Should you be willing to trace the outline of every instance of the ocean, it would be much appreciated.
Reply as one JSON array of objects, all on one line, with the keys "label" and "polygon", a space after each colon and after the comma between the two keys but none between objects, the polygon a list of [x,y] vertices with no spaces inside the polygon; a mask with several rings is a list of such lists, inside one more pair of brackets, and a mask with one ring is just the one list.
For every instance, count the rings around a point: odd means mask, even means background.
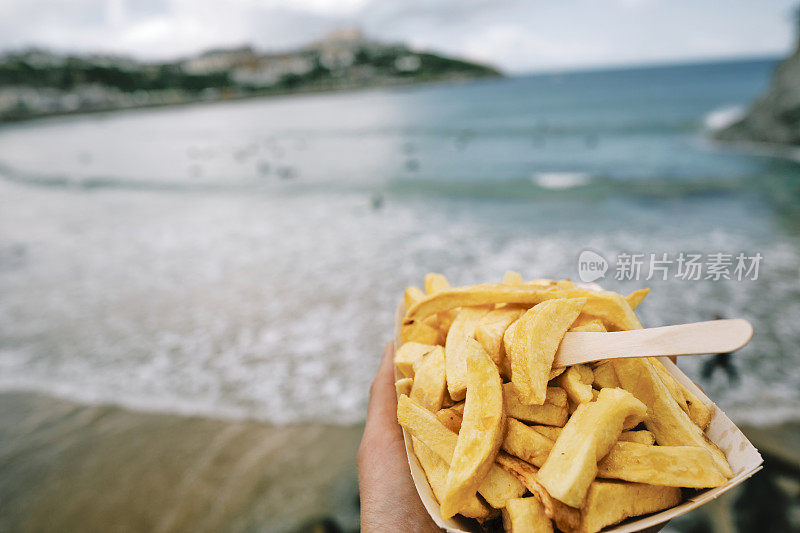
[{"label": "ocean", "polygon": [[753,342],[731,358],[741,379],[730,381],[722,371],[703,378],[701,357],[683,358],[679,363],[735,420],[759,425],[797,419],[800,412],[800,271],[800,166],[793,161],[738,151],[709,141],[709,132],[735,117],[767,87],[775,59],[525,76],[481,81],[270,98],[44,119],[0,126],[0,390],[27,390],[90,403],[109,403],[140,410],[253,419],[274,424],[321,422],[350,425],[363,419],[371,381],[384,343],[392,338],[394,312],[405,285],[420,284],[426,271],[442,272],[456,285],[498,280],[510,268],[528,277],[578,277],[578,255],[589,248],[612,262],[619,254],[740,253],[763,255],[757,280],[615,279],[613,268],[598,284],[625,293],[648,285],[653,291],[638,310],[645,325],[654,326],[725,317],[745,317],[756,326]]}]

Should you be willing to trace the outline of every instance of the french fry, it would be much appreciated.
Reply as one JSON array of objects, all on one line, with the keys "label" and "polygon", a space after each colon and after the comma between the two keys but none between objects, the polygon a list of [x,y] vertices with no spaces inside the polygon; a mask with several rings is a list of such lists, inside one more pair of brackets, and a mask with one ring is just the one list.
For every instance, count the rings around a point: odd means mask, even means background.
[{"label": "french fry", "polygon": [[425,276],[424,281],[425,292],[428,296],[442,291],[450,289],[450,285],[447,279],[444,275],[437,273],[430,273]]},{"label": "french fry", "polygon": [[586,365],[578,364],[570,367],[560,376],[556,380],[556,384],[565,390],[571,407],[584,403],[592,401],[593,397],[592,391],[593,373],[591,369]]},{"label": "french fry", "polygon": [[455,406],[461,406],[461,410],[457,410],[453,407],[439,410],[436,414],[437,419],[447,428],[457,434],[460,430],[461,425],[463,418],[463,401]]},{"label": "french fry", "polygon": [[414,380],[409,397],[418,402],[427,409],[434,412],[441,409],[446,390],[444,351],[439,345],[422,358],[417,360],[418,366],[415,370]]},{"label": "french fry", "polygon": [[500,367],[505,356],[505,350],[503,344],[503,336],[507,328],[514,322],[521,317],[525,310],[518,307],[506,307],[493,310],[482,317],[475,329],[474,338],[480,343],[496,364]]},{"label": "french fry", "polygon": [[581,313],[575,321],[569,331],[571,332],[575,331],[606,332],[607,330],[601,319],[584,313]]},{"label": "french fry", "polygon": [[[413,437],[423,443],[447,464],[451,464],[458,440],[458,435],[447,428],[431,413],[408,397],[401,396],[398,401],[398,422],[411,433]],[[491,464],[489,470],[477,486],[477,490],[492,507],[499,508],[503,507],[508,499],[520,497],[526,490],[523,485],[497,465]]]},{"label": "french fry", "polygon": [[555,442],[534,429],[510,417],[507,422],[507,430],[502,445],[504,451],[538,467],[543,465],[550,453]]},{"label": "french fry", "polygon": [[529,282],[523,285],[497,284],[486,284],[452,288],[427,297],[409,308],[403,321],[404,325],[415,323],[433,314],[457,307],[486,305],[500,303],[534,305],[550,299],[560,299],[587,298],[583,311],[600,319],[619,330],[640,329],[641,324],[625,299],[617,293],[576,288],[569,282],[548,286],[533,285]]},{"label": "french fry", "polygon": [[539,481],[537,475],[537,469],[525,461],[500,451],[496,459],[497,464],[514,476],[540,501],[545,509],[546,515],[553,520],[559,529],[566,532],[575,531],[580,526],[581,518],[579,510],[570,507],[551,497],[547,491]]},{"label": "french fry", "polygon": [[414,286],[410,286],[405,289],[404,295],[404,302],[406,310],[410,309],[412,307],[416,304],[422,301],[426,298],[426,294],[418,287]]},{"label": "french fry", "polygon": [[401,326],[401,343],[404,344],[411,342],[415,342],[425,344],[441,344],[441,334],[438,328],[438,324],[433,316],[433,325],[429,322],[425,321]]},{"label": "french fry", "polygon": [[542,425],[532,425],[530,427],[552,441],[555,442],[563,429],[563,427],[559,427]]},{"label": "french fry", "polygon": [[[440,502],[444,496],[446,487],[445,483],[449,465],[436,454],[428,447],[417,439],[413,439],[412,444],[414,452],[418,459],[436,499]],[[474,518],[480,521],[488,519],[492,515],[492,510],[477,497],[474,493],[470,498],[467,498],[458,512],[462,515],[469,518]]]},{"label": "french fry", "polygon": [[558,387],[547,387],[545,401],[542,405],[528,405],[521,403],[512,383],[504,383],[503,388],[503,394],[506,413],[508,417],[535,423],[554,426],[562,426],[566,423],[568,415],[567,396],[564,390]]},{"label": "french fry", "polygon": [[681,498],[680,488],[623,482],[599,480],[591,484],[586,496],[584,504],[580,511],[580,526],[575,530],[579,533],[595,533],[607,526],[620,522],[626,518],[651,513],[677,505]]},{"label": "french fry", "polygon": [[447,490],[441,504],[442,517],[448,518],[457,513],[463,499],[467,496],[474,494],[487,472],[491,469],[503,438],[505,427],[505,419],[501,381],[497,367],[476,341],[472,340],[477,349],[470,352],[467,358],[467,390],[462,423],[447,479]]},{"label": "french fry", "polygon": [[633,442],[617,442],[610,451],[597,465],[597,476],[605,478],[611,478],[634,482],[677,487],[700,488],[718,487],[727,483],[727,478],[721,474],[715,465],[713,457],[705,448],[693,446],[657,446],[640,444]]},{"label": "french fry", "polygon": [[546,388],[555,354],[564,335],[587,301],[586,298],[548,300],[533,307],[520,318],[514,327],[512,335],[506,344],[506,354],[511,364],[513,384],[521,403],[542,405],[545,400]]},{"label": "french fry", "polygon": [[597,320],[583,325],[578,326],[574,326],[569,329],[569,332],[605,332],[607,331],[605,327],[601,321]]},{"label": "french fry", "polygon": [[664,384],[669,390],[673,397],[692,420],[697,425],[702,429],[706,430],[711,418],[711,412],[709,408],[692,393],[674,378],[657,358],[648,358]]},{"label": "french fry", "polygon": [[409,395],[411,391],[413,385],[414,379],[412,378],[401,378],[395,382],[396,391],[398,395]]},{"label": "french fry", "polygon": [[655,438],[651,431],[645,430],[638,430],[636,431],[623,431],[619,437],[618,442],[629,442],[647,445],[651,445],[655,444]]},{"label": "french fry", "polygon": [[613,368],[609,361],[600,361],[594,365],[593,372],[593,386],[598,389],[607,388],[620,388],[621,386]]},{"label": "french fry", "polygon": [[618,438],[622,430],[623,421],[628,417],[644,418],[648,412],[646,406],[627,391],[620,389],[603,389],[600,393],[597,401],[581,404],[567,423],[556,441],[551,453],[538,474],[541,483],[553,497],[572,507],[580,507],[597,470],[597,461],[607,454]]},{"label": "french fry", "polygon": [[407,342],[402,345],[396,351],[394,359],[395,365],[399,373],[403,376],[413,378],[414,374],[413,366],[416,361],[433,350],[437,346],[428,344],[423,344],[416,342]]},{"label": "french fry", "polygon": [[502,511],[503,528],[506,532],[517,533],[552,533],[553,531],[551,520],[547,516],[544,508],[537,498],[533,497],[510,499]]},{"label": "french fry", "polygon": [[467,357],[470,352],[479,349],[484,350],[473,338],[476,328],[480,321],[490,310],[486,307],[466,307],[461,309],[448,332],[445,344],[445,353],[447,388],[452,399],[458,401],[464,399],[466,392]]},{"label": "french fry", "polygon": [[524,282],[522,277],[519,272],[509,270],[504,274],[503,281],[504,284],[523,284]]},{"label": "french fry", "polygon": [[646,296],[649,294],[650,290],[648,287],[644,289],[639,289],[633,292],[626,297],[625,298],[632,310],[635,310]]},{"label": "french fry", "polygon": [[719,471],[727,478],[733,477],[733,473],[724,454],[703,432],[680,407],[660,378],[652,363],[646,358],[614,359],[613,364],[617,377],[624,388],[629,391],[647,406],[648,414],[645,424],[654,435],[657,443],[664,446],[701,446],[710,452]]}]

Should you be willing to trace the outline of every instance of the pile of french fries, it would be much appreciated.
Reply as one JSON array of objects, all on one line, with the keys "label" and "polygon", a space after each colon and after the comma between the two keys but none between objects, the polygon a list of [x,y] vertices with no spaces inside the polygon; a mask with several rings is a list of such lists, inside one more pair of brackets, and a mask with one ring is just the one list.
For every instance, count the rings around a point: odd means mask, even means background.
[{"label": "pile of french fries", "polygon": [[629,518],[670,508],[682,502],[682,488],[698,489],[725,485],[733,474],[724,454],[704,433],[712,417],[711,409],[675,379],[656,358],[617,359],[553,369],[554,356],[566,332],[603,332],[642,328],[634,310],[649,291],[639,290],[626,297],[613,292],[581,288],[566,280],[523,280],[518,273],[508,272],[502,282],[453,288],[442,274],[427,274],[423,290],[410,286],[403,295],[406,309],[395,358],[398,396],[397,420],[412,437],[413,449],[445,519],[458,515],[486,524],[501,515],[505,531],[550,532],[555,527],[564,532],[592,533]]}]

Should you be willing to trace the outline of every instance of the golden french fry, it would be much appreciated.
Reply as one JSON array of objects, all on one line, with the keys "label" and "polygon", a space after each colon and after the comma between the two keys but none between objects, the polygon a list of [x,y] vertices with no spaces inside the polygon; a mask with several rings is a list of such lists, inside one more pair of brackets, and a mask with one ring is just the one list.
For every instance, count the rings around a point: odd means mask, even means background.
[{"label": "golden french fry", "polygon": [[576,407],[581,403],[589,402],[593,400],[592,386],[593,378],[593,374],[592,369],[585,365],[579,364],[570,367],[560,376],[556,379],[555,383],[565,390],[571,407],[574,405]]},{"label": "golden french fry", "polygon": [[483,347],[497,365],[500,366],[505,355],[505,350],[503,344],[503,336],[507,328],[514,322],[521,317],[525,310],[518,307],[504,307],[504,308],[492,310],[482,317],[475,329],[474,337]]},{"label": "golden french fry", "polygon": [[593,386],[598,389],[607,388],[620,388],[621,386],[617,378],[613,368],[609,361],[600,361],[594,365],[593,372]]},{"label": "golden french fry", "polygon": [[410,309],[412,307],[416,304],[422,301],[426,298],[426,294],[418,287],[414,286],[410,286],[405,289],[404,295],[404,303],[406,310]]},{"label": "golden french fry", "polygon": [[413,385],[414,379],[412,378],[401,378],[395,382],[396,391],[398,395],[409,395],[411,391]]},{"label": "golden french fry", "polygon": [[660,378],[652,363],[647,358],[613,359],[613,365],[617,376],[622,386],[647,406],[648,414],[645,424],[654,435],[658,444],[665,446],[701,446],[710,452],[719,471],[727,478],[733,477],[733,473],[724,454],[703,432],[680,407]]},{"label": "golden french fry", "polygon": [[425,292],[428,296],[451,288],[447,279],[444,275],[437,273],[430,273],[425,276],[424,281]]},{"label": "golden french fry", "polygon": [[519,272],[509,270],[504,274],[503,281],[504,284],[520,284],[524,283],[522,276]]},{"label": "golden french fry", "polygon": [[410,398],[418,402],[424,407],[432,412],[441,409],[446,389],[444,350],[438,346],[415,363],[414,381],[411,389]]},{"label": "golden french fry", "polygon": [[607,331],[605,327],[600,320],[578,326],[574,326],[569,329],[569,332],[605,332]]},{"label": "golden french fry", "polygon": [[522,459],[538,467],[543,465],[550,453],[555,442],[546,437],[534,429],[510,417],[507,421],[507,429],[505,437],[502,444],[502,449],[506,452]]},{"label": "golden french fry", "polygon": [[541,425],[532,425],[530,427],[549,439],[554,443],[557,439],[564,427],[560,427]]},{"label": "golden french fry", "polygon": [[[646,430],[632,431],[624,431],[620,434],[619,441],[636,442],[643,444],[654,444],[655,440],[651,432]],[[534,425],[529,427],[531,427],[552,441],[556,441],[563,429],[562,427],[556,427],[541,425]]]},{"label": "golden french fry", "polygon": [[502,511],[502,515],[503,527],[506,532],[515,533],[552,533],[553,531],[551,520],[547,516],[544,508],[537,498],[532,497],[512,499],[508,501],[506,506]]},{"label": "golden french fry", "polygon": [[[413,437],[426,445],[446,463],[451,465],[459,436],[447,428],[431,413],[408,397],[402,396],[398,400],[398,422],[411,433]],[[486,475],[482,478],[477,486],[477,490],[492,507],[499,508],[503,507],[508,499],[519,497],[525,492],[524,486],[513,477],[495,464],[491,464]]]},{"label": "golden french fry", "polygon": [[649,294],[650,290],[648,287],[644,289],[639,289],[633,292],[626,297],[625,298],[632,310],[635,310],[646,296]]},{"label": "golden french fry", "polygon": [[458,401],[464,399],[466,392],[467,357],[469,352],[477,349],[484,350],[473,338],[477,326],[482,318],[491,310],[486,307],[465,307],[460,310],[456,318],[448,331],[445,346],[446,375],[448,392],[453,400]]},{"label": "golden french fry", "polygon": [[[413,439],[412,442],[414,452],[418,459],[436,499],[440,502],[444,496],[446,477],[450,466],[418,439]],[[492,510],[477,497],[474,493],[470,498],[466,499],[465,502],[459,510],[459,514],[470,518],[474,518],[482,521],[487,519],[492,515]]]},{"label": "golden french fry", "polygon": [[661,380],[668,389],[673,397],[696,425],[705,430],[710,422],[711,418],[711,412],[709,408],[685,387],[674,378],[657,358],[649,358],[648,360],[652,363]]},{"label": "golden french fry", "polygon": [[587,298],[583,311],[600,319],[619,330],[640,329],[641,324],[625,299],[617,293],[576,288],[569,282],[559,282],[554,286],[539,286],[528,283],[523,285],[497,284],[486,284],[452,288],[432,295],[408,309],[403,324],[415,323],[433,314],[457,307],[486,305],[500,303],[534,305],[550,299],[560,299]]},{"label": "golden french fry", "polygon": [[433,325],[426,321],[401,326],[400,337],[401,335],[401,343],[404,344],[411,342],[415,342],[425,344],[441,344],[442,336],[438,328],[435,320],[433,320]]},{"label": "golden french fry", "polygon": [[586,298],[548,300],[535,306],[525,313],[515,324],[510,339],[506,339],[506,354],[511,364],[512,374],[511,380],[521,402],[525,404],[541,404],[545,402],[546,388],[555,354],[565,333],[586,303]]},{"label": "golden french fry", "polygon": [[457,434],[460,430],[463,417],[463,401],[449,408],[441,409],[436,413],[437,419],[447,428]]},{"label": "golden french fry", "polygon": [[606,332],[607,330],[601,319],[584,313],[581,313],[575,321],[569,331],[579,331],[602,332]]},{"label": "golden french fry", "polygon": [[507,416],[517,419],[542,424],[556,426],[562,426],[566,423],[568,415],[567,396],[563,389],[556,387],[547,387],[545,401],[542,405],[527,405],[521,403],[512,383],[504,383],[503,389],[504,402]]},{"label": "golden french fry", "polygon": [[628,417],[643,419],[647,413],[647,407],[627,391],[620,389],[602,389],[596,402],[582,403],[567,423],[556,441],[551,453],[538,474],[539,480],[551,496],[572,507],[580,507],[597,470],[597,461],[607,454],[618,438],[622,430],[623,421]]},{"label": "golden french fry", "polygon": [[605,478],[611,478],[634,482],[677,487],[700,488],[718,487],[727,484],[727,479],[718,470],[710,453],[704,448],[693,446],[657,446],[640,444],[633,442],[617,442],[606,456],[598,463],[597,476]]},{"label": "golden french fry", "polygon": [[428,344],[423,344],[416,342],[407,342],[402,345],[396,351],[394,359],[396,367],[400,375],[413,378],[414,374],[413,366],[416,361],[433,350],[437,346]]},{"label": "golden french fry", "polygon": [[467,389],[462,424],[447,479],[447,491],[441,505],[442,516],[447,519],[457,513],[463,498],[474,493],[487,472],[491,469],[503,438],[505,426],[505,419],[501,381],[497,367],[476,341],[472,340],[477,349],[469,352],[467,359]]},{"label": "golden french fry", "polygon": [[578,533],[595,533],[609,525],[615,524],[629,517],[638,516],[655,512],[677,505],[681,499],[681,493],[680,488],[614,481],[599,480],[592,483],[587,493],[584,504],[580,511],[580,526],[574,530]]},{"label": "golden french fry", "polygon": [[620,442],[631,442],[646,445],[651,445],[655,444],[655,437],[649,430],[638,430],[636,431],[623,431],[618,440]]},{"label": "golden french fry", "polygon": [[522,460],[500,451],[495,461],[505,470],[516,477],[544,506],[546,515],[554,521],[559,529],[566,532],[575,531],[580,525],[581,518],[579,510],[572,508],[553,498],[549,494],[539,481],[537,475],[537,469],[528,463]]}]

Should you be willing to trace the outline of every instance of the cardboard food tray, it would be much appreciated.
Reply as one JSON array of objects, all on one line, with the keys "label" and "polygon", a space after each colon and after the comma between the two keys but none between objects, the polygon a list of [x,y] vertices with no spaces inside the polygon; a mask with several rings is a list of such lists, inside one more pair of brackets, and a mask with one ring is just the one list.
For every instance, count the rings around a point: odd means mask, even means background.
[{"label": "cardboard food tray", "polygon": [[[712,500],[741,483],[762,468],[763,460],[758,451],[749,441],[740,429],[667,357],[659,358],[672,376],[712,409],[713,415],[705,434],[724,452],[735,476],[724,486],[698,491],[679,505],[657,513],[627,520],[615,526],[610,526],[602,530],[603,532],[626,533],[635,532],[667,521],[684,514]],[[455,533],[470,533],[476,530],[473,521],[457,517],[447,520],[442,519],[439,505],[434,496],[423,469],[413,451],[411,437],[407,430],[403,429],[404,440],[412,477],[423,504],[434,522],[445,531]],[[395,327],[395,348],[399,348],[400,338],[400,326],[405,313],[405,308],[402,301],[398,308]]]}]

